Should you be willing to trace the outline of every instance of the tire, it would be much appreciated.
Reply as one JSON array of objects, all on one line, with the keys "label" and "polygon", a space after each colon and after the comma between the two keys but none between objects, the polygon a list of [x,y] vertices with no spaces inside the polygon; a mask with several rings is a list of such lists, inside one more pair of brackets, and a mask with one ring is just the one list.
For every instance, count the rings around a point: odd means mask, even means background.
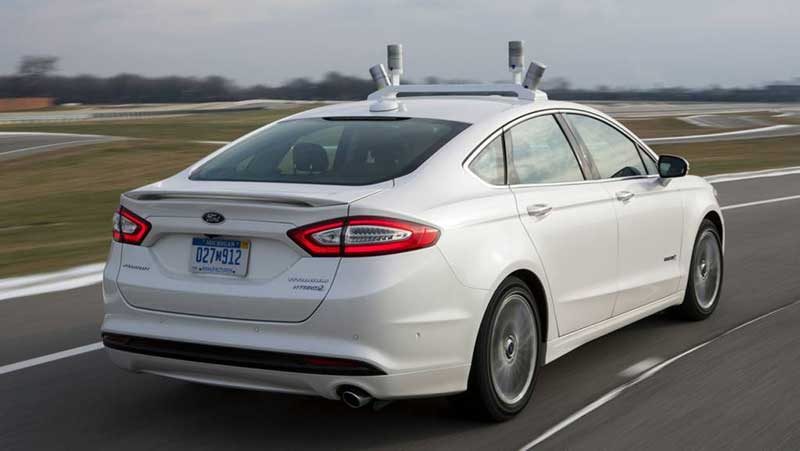
[{"label": "tire", "polygon": [[508,420],[525,408],[531,398],[540,368],[544,360],[544,348],[542,343],[541,321],[532,292],[523,281],[515,277],[510,277],[502,283],[493,296],[482,321],[476,342],[467,391],[458,401],[458,406],[468,408],[470,413],[482,419],[498,422]]},{"label": "tire", "polygon": [[718,306],[721,293],[724,270],[724,260],[722,252],[720,235],[715,225],[706,218],[701,224],[696,237],[690,264],[688,281],[683,303],[674,310],[683,319],[694,321],[699,321],[708,318]]}]

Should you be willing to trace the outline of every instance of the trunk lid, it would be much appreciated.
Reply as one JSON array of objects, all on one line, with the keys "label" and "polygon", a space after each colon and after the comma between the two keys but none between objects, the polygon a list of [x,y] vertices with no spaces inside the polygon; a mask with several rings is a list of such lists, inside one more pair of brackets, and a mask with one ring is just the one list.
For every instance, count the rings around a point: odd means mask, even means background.
[{"label": "trunk lid", "polygon": [[[184,180],[180,183],[162,182],[127,193],[121,198],[123,206],[148,221],[152,227],[141,246],[123,245],[121,266],[117,281],[121,292],[129,304],[139,308],[193,315],[261,321],[298,322],[307,319],[324,299],[334,279],[339,262],[339,257],[325,258],[311,257],[290,239],[286,232],[295,227],[329,219],[347,216],[350,203],[392,186],[392,182],[368,186],[340,186],[231,182],[193,182]],[[232,239],[249,242],[249,260],[244,277],[197,273],[190,271],[194,238]],[[224,216],[223,222],[211,224],[202,219],[209,211]]]}]

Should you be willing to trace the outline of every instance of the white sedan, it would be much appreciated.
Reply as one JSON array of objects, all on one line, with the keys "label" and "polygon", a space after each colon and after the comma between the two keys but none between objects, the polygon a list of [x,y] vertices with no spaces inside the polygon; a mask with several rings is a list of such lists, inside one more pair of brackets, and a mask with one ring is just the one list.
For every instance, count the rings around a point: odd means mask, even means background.
[{"label": "white sedan", "polygon": [[451,394],[490,420],[509,419],[529,403],[541,367],[589,341],[669,307],[692,321],[708,317],[718,305],[723,273],[724,223],[713,188],[701,178],[687,175],[687,163],[682,158],[657,155],[614,119],[583,105],[548,100],[542,92],[511,84],[498,86],[390,86],[373,94],[368,101],[339,104],[303,112],[258,129],[166,180],[125,193],[115,217],[112,246],[104,276],[105,319],[102,328],[105,345],[116,365],[129,370],[214,385],[323,396],[360,407],[372,401]]}]

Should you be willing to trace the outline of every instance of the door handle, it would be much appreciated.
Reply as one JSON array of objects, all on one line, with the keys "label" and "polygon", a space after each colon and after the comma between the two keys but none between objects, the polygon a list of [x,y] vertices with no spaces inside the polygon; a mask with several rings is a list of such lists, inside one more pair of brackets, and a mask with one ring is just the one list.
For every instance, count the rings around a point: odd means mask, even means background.
[{"label": "door handle", "polygon": [[621,191],[616,192],[616,198],[622,202],[626,202],[632,199],[635,195],[633,192],[625,190]]},{"label": "door handle", "polygon": [[544,216],[551,212],[552,208],[550,205],[544,204],[535,204],[527,206],[527,211],[529,216],[539,217]]}]

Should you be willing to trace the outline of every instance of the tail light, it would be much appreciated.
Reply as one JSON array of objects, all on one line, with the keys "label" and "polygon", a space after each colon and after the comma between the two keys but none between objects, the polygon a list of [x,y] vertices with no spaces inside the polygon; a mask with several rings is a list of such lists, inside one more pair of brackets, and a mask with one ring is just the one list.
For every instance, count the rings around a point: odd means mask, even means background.
[{"label": "tail light", "polygon": [[411,222],[381,217],[355,217],[343,219],[337,219],[309,225],[290,230],[288,234],[291,239],[313,256],[371,256],[398,253],[429,247],[436,243],[440,234],[438,229],[428,226]]},{"label": "tail light", "polygon": [[124,207],[120,206],[113,216],[113,239],[118,242],[127,244],[140,245],[151,228],[150,223]]}]

